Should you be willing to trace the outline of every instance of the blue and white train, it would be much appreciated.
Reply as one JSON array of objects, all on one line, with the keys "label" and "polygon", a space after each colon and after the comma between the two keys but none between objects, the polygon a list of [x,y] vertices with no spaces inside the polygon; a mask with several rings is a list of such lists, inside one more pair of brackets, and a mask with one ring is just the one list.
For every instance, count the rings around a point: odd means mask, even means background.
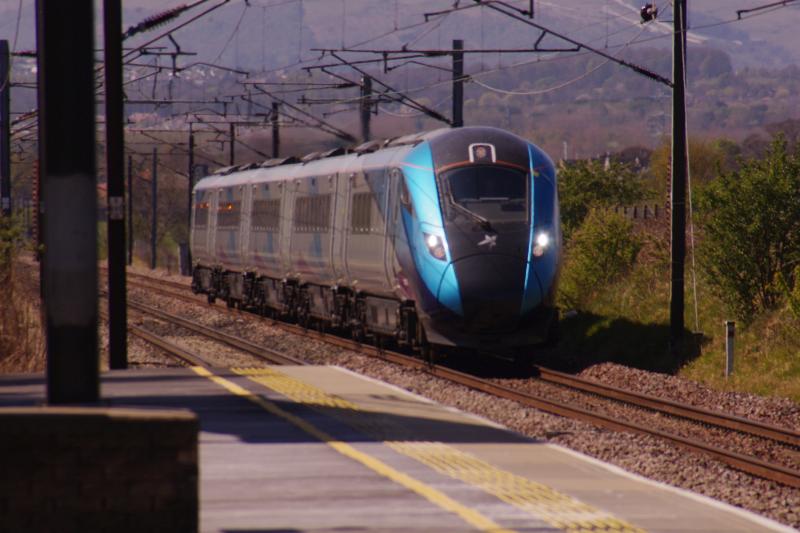
[{"label": "blue and white train", "polygon": [[434,130],[381,142],[375,140],[349,151],[345,149],[224,169],[199,181],[195,187],[191,234],[194,292],[225,300],[231,306],[250,308],[269,315],[348,331],[357,338],[391,339],[399,345],[418,349],[452,346],[503,354],[548,341],[558,320],[554,300],[561,260],[561,243],[556,174],[552,160],[536,146],[511,133],[488,126]]}]

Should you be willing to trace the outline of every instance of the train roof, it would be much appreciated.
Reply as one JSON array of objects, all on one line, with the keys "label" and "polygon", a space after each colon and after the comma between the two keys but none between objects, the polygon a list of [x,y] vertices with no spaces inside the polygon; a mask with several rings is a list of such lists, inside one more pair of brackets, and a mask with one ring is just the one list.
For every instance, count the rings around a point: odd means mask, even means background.
[{"label": "train roof", "polygon": [[266,183],[315,176],[328,176],[340,173],[352,173],[390,166],[421,142],[431,142],[436,167],[446,165],[461,152],[453,151],[453,146],[464,143],[487,142],[498,143],[498,157],[506,161],[520,161],[520,165],[527,165],[529,141],[514,134],[497,128],[477,126],[454,129],[444,128],[411,134],[385,140],[369,141],[354,147],[342,147],[311,153],[299,158],[295,157],[274,158],[259,162],[221,168],[198,182],[195,188],[199,190],[235,186],[255,183]]},{"label": "train roof", "polygon": [[388,166],[400,152],[405,153],[421,142],[430,140],[450,130],[448,127],[434,130],[416,133],[389,139],[368,141],[352,148],[339,147],[325,151],[309,153],[302,157],[290,157],[270,159],[260,162],[229,166],[217,169],[214,173],[199,181],[195,188],[201,189],[232,186],[250,183],[256,180],[260,182],[277,181],[312,175],[323,176],[345,171],[354,172],[361,170]]}]

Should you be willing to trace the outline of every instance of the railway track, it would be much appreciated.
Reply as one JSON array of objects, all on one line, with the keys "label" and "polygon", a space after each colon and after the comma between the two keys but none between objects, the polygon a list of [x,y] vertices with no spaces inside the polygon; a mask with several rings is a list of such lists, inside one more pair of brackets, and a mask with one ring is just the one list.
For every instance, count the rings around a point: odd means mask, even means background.
[{"label": "railway track", "polygon": [[[180,362],[195,366],[199,366],[208,367],[213,366],[205,359],[193,352],[168,341],[162,337],[151,332],[141,327],[132,324],[128,324],[128,332],[132,335],[137,337],[158,348],[172,358]],[[108,319],[107,311],[101,308],[100,315],[104,320]]]},{"label": "railway track", "polygon": [[[711,445],[701,441],[599,413],[593,410],[554,401],[548,398],[455,370],[444,366],[430,364],[419,359],[336,336],[269,319],[265,319],[287,331],[326,342],[424,372],[485,393],[510,400],[554,414],[584,421],[608,429],[653,436],[689,450],[705,454],[744,472],[800,489],[800,471],[754,457]],[[765,439],[796,450],[800,447],[800,433],[787,429],[699,408],[639,393],[635,393],[544,368],[537,368],[539,379],[549,383],[612,401],[619,402],[703,425],[716,427],[761,439]],[[205,299],[187,293],[189,285],[166,280],[159,280],[136,274],[129,281],[132,286],[158,291],[163,295],[206,306]],[[214,305],[217,311],[238,314],[242,312],[221,305]],[[184,292],[164,291],[164,286]]]},{"label": "railway track", "polygon": [[[277,351],[266,348],[241,338],[230,335],[215,328],[208,327],[144,304],[129,300],[128,307],[146,316],[157,319],[190,331],[195,334],[215,341],[244,352],[265,363],[279,365],[305,365],[306,362]],[[215,366],[206,359],[196,353],[170,342],[163,338],[139,326],[129,324],[128,329],[130,333],[156,346],[181,361],[197,366]],[[101,309],[101,315],[107,320],[107,313]]]}]

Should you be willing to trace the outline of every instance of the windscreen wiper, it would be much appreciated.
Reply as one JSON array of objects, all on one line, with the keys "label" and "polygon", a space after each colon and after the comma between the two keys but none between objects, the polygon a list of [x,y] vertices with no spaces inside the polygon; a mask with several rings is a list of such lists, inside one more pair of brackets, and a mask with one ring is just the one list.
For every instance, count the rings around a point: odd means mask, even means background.
[{"label": "windscreen wiper", "polygon": [[451,200],[450,205],[460,212],[468,217],[473,219],[481,228],[488,232],[497,233],[493,228],[489,220],[480,215],[477,214],[455,202]]}]

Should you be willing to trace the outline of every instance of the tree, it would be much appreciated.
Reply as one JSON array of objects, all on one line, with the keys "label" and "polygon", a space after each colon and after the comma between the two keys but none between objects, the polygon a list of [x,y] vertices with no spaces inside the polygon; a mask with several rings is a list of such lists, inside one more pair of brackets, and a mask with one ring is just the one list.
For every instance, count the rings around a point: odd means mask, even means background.
[{"label": "tree", "polygon": [[562,225],[565,236],[568,240],[571,235],[581,224],[592,208],[607,208],[623,205],[628,205],[642,200],[645,194],[641,179],[626,165],[612,161],[608,165],[600,161],[580,161],[563,165],[559,172],[559,195]]},{"label": "tree", "polygon": [[780,296],[779,278],[794,284],[794,270],[800,260],[800,150],[789,153],[785,139],[779,135],[772,141],[763,158],[743,160],[740,169],[722,174],[699,193],[697,203],[703,236],[699,254],[702,267],[714,292],[742,319],[747,321],[755,312],[775,306]]},{"label": "tree", "polygon": [[[736,157],[740,152],[739,146],[727,139],[720,139],[711,141],[695,138],[690,138],[688,151],[689,155],[689,167],[693,184],[702,185],[714,179],[720,171],[731,169],[735,164]],[[671,158],[671,145],[668,139],[653,151],[651,162],[651,170],[654,176],[662,183],[666,186],[670,179],[669,167]]]},{"label": "tree", "polygon": [[634,231],[632,222],[608,209],[592,209],[574,233],[565,253],[565,264],[559,296],[561,303],[569,307],[585,307],[597,289],[619,279],[633,267],[642,245],[642,240]]}]

